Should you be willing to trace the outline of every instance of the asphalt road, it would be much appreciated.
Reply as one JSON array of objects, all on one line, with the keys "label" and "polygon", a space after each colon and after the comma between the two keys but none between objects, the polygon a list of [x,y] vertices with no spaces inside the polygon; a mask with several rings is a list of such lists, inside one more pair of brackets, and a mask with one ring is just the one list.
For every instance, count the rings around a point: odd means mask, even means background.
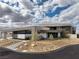
[{"label": "asphalt road", "polygon": [[73,45],[71,46],[66,46],[62,48],[58,49],[57,50],[44,53],[22,53],[13,51],[9,49],[0,47],[0,59],[79,59],[79,45]]}]

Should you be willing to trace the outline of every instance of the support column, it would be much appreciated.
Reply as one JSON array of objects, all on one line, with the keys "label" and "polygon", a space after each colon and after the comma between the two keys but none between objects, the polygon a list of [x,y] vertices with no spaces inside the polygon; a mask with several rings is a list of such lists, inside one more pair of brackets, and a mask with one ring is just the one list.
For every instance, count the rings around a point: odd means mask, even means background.
[{"label": "support column", "polygon": [[0,32],[0,40],[2,37],[2,32]]},{"label": "support column", "polygon": [[60,33],[61,29],[59,25],[58,30],[58,38],[62,37],[61,36],[61,31]]},{"label": "support column", "polygon": [[3,39],[7,39],[7,32],[2,32],[2,37]]},{"label": "support column", "polygon": [[61,36],[61,33],[59,31],[58,33],[58,38],[62,37]]},{"label": "support column", "polygon": [[3,32],[1,32],[1,39],[3,39]]},{"label": "support column", "polygon": [[38,40],[38,35],[36,26],[33,26],[31,32],[32,30],[32,36],[31,40]]},{"label": "support column", "polygon": [[72,26],[70,32],[71,30],[71,34],[73,34],[72,30],[73,32],[72,28]]}]

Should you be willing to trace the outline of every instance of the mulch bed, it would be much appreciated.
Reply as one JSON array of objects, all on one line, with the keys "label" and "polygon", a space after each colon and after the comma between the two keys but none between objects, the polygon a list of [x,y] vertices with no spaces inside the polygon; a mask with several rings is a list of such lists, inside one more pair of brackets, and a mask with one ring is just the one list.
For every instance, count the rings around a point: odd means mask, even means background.
[{"label": "mulch bed", "polygon": [[79,59],[79,44],[75,45],[72,45],[66,46],[56,50],[48,52],[36,53],[26,53],[16,52],[6,48],[2,48],[1,46],[0,51],[0,59]]}]

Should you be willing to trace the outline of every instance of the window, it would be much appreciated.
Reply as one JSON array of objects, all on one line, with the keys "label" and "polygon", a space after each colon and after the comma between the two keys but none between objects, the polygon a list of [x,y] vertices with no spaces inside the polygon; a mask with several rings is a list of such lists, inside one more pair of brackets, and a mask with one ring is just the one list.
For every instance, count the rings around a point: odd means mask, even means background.
[{"label": "window", "polygon": [[56,27],[50,27],[50,30],[56,30],[58,28]]}]

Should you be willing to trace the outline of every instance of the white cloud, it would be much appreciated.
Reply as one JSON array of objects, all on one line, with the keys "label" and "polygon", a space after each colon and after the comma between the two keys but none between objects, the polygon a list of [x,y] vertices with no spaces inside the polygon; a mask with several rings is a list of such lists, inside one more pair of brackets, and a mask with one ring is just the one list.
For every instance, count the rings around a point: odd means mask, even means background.
[{"label": "white cloud", "polygon": [[77,3],[71,6],[71,7],[67,9],[62,12],[61,13],[59,16],[59,21],[70,21],[72,25],[72,26],[76,27],[76,31],[79,32],[78,28],[79,30],[79,3]]},{"label": "white cloud", "polygon": [[[32,23],[32,21],[35,22],[33,21],[37,21],[39,20],[40,21],[38,22],[46,21],[44,20],[49,21],[58,21],[58,18],[60,22],[63,21],[71,21],[73,26],[76,26],[74,27],[79,28],[78,25],[79,27],[78,21],[79,23],[79,0],[48,0],[48,1],[43,4],[45,5],[39,6],[35,6],[29,1],[31,0],[15,0],[18,1],[20,4],[21,8],[23,8],[23,9],[19,11],[21,12],[16,13],[13,9],[13,8],[6,5],[7,4],[0,3],[0,17],[4,17],[5,15],[9,15],[12,20],[12,22],[23,22],[27,23],[28,22]],[[52,10],[53,12],[56,8],[57,7],[59,6],[60,7],[64,6],[63,7],[68,5],[70,5],[72,6],[67,9],[63,11],[59,14],[59,18],[58,16],[51,17],[51,18],[46,16],[43,18],[44,13],[43,12],[48,10],[50,8],[54,9]],[[33,10],[35,14],[31,16],[30,12],[32,12]],[[12,4],[12,2],[16,2],[14,0],[10,0]],[[56,4],[57,4],[57,6],[53,6]],[[39,19],[39,17],[41,19],[43,20],[40,20]],[[35,1],[37,0],[33,0]],[[16,10],[16,7],[15,8]]]}]

